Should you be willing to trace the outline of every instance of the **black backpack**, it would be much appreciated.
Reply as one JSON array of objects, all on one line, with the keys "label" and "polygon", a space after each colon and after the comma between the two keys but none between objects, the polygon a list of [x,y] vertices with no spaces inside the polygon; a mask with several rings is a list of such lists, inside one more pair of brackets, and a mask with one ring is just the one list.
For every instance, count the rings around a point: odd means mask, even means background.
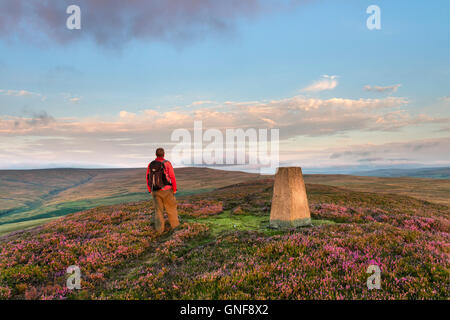
[{"label": "black backpack", "polygon": [[148,185],[151,189],[152,191],[156,191],[161,189],[165,186],[167,185],[171,185],[171,183],[167,181],[167,178],[165,172],[165,168],[164,163],[168,161],[166,159],[162,162],[155,160],[149,164]]}]

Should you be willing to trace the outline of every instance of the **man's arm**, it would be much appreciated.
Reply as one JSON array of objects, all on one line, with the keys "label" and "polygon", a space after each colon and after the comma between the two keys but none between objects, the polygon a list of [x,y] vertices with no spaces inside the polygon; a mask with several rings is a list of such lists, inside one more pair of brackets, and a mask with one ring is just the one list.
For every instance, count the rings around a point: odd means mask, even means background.
[{"label": "man's arm", "polygon": [[176,180],[173,167],[172,166],[170,162],[168,162],[170,161],[166,162],[168,173],[169,178],[171,182],[173,191],[175,194],[177,191],[177,187]]},{"label": "man's arm", "polygon": [[147,186],[149,193],[152,193],[151,188],[151,186],[149,184],[149,177],[150,169],[150,165],[148,165],[146,176]]}]

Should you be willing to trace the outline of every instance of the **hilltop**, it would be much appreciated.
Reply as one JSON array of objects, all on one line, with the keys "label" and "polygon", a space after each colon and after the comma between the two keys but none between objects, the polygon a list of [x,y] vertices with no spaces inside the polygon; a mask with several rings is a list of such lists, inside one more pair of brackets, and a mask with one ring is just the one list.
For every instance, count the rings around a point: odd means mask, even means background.
[{"label": "hilltop", "polygon": [[396,168],[392,169],[381,169],[368,171],[356,172],[355,175],[366,176],[392,177],[410,177],[423,178],[446,179],[450,179],[450,167],[439,167],[435,168],[422,168],[400,169]]},{"label": "hilltop", "polygon": [[[100,207],[68,215],[39,227],[10,234],[1,238],[0,271],[0,298],[49,299],[308,299],[374,299],[385,298],[408,299],[449,299],[450,278],[447,248],[449,241],[449,207],[406,196],[358,191],[317,184],[306,184],[313,221],[313,226],[283,232],[267,228],[273,179],[258,179],[219,188],[213,191],[179,197],[182,227],[161,236],[156,235],[151,224],[153,205],[148,201]],[[80,266],[82,274],[82,290],[70,291],[65,286],[67,267],[74,264]],[[371,264],[378,264],[382,271],[382,290],[368,290],[366,269]]]}]

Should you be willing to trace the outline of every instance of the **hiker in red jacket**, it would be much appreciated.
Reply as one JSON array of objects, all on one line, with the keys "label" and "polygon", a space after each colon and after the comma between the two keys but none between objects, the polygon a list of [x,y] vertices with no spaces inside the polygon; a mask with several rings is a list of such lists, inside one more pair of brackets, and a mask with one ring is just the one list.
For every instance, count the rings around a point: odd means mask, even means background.
[{"label": "hiker in red jacket", "polygon": [[172,229],[175,229],[179,224],[177,209],[177,205],[175,197],[177,190],[176,180],[173,167],[170,162],[164,159],[165,152],[163,148],[158,148],[156,151],[156,159],[148,165],[147,174],[147,184],[148,190],[153,196],[155,207],[155,228],[159,234],[164,233],[165,223],[163,213],[164,209],[167,211],[168,219]]}]

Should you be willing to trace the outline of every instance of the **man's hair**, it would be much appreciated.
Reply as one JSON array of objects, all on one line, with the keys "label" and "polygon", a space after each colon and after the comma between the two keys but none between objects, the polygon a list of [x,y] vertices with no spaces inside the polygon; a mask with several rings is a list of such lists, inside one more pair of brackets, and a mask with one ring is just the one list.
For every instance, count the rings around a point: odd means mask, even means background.
[{"label": "man's hair", "polygon": [[164,157],[165,153],[164,149],[162,148],[157,148],[156,151],[156,156],[159,157]]}]

